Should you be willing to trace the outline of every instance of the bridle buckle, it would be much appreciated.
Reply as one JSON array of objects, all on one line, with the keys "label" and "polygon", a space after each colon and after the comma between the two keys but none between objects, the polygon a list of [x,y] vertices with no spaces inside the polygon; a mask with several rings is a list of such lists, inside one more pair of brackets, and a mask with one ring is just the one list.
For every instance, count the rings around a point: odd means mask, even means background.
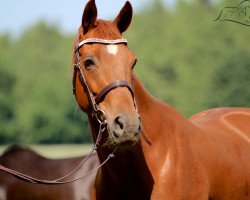
[{"label": "bridle buckle", "polygon": [[106,125],[107,123],[107,119],[105,111],[99,108],[93,112],[93,116],[95,117],[99,124]]}]

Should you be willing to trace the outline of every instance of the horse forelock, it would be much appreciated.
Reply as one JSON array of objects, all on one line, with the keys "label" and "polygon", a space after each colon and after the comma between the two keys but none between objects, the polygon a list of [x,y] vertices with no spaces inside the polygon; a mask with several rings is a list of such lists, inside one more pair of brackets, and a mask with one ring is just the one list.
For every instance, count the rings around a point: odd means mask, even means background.
[{"label": "horse forelock", "polygon": [[94,25],[87,33],[83,35],[81,30],[80,28],[80,33],[82,37],[80,37],[81,40],[89,38],[93,38],[108,39],[112,40],[116,39],[120,39],[121,38],[121,34],[115,24],[110,21],[102,20],[100,19],[96,21]]}]

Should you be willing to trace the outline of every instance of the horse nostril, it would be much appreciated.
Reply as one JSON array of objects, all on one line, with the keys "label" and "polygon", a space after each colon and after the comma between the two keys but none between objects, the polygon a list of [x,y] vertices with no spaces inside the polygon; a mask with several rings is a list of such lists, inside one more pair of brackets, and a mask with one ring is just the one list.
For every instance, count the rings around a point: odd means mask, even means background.
[{"label": "horse nostril", "polygon": [[141,124],[139,124],[138,131],[139,132],[141,132],[142,131]]},{"label": "horse nostril", "polygon": [[125,123],[123,119],[121,118],[123,117],[116,117],[115,120],[114,120],[116,125],[118,125],[121,130],[124,129]]}]

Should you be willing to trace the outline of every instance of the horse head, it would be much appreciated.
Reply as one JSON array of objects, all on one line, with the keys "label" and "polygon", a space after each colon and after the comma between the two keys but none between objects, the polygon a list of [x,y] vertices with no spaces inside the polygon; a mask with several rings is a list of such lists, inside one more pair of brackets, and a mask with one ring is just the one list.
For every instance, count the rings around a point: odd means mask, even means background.
[{"label": "horse head", "polygon": [[[77,35],[75,43],[74,61],[75,67],[75,73],[73,81],[74,91],[77,102],[80,108],[88,114],[89,118],[93,118],[96,112],[98,121],[105,121],[107,132],[107,143],[123,145],[134,144],[139,138],[139,134],[141,130],[141,124],[132,88],[133,82],[133,69],[136,63],[136,56],[131,52],[127,46],[127,41],[122,37],[122,33],[126,31],[129,26],[132,19],[132,15],[133,11],[130,3],[126,2],[117,17],[112,21],[108,21],[97,19],[97,8],[94,0],[90,0],[85,7],[82,18],[82,22]],[[94,139],[97,136],[93,135]]]}]

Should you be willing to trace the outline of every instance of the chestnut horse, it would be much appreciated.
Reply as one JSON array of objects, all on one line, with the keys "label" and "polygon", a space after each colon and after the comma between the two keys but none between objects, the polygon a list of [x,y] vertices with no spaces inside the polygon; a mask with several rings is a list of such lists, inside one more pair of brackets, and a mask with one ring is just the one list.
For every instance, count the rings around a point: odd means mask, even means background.
[{"label": "chestnut horse", "polygon": [[132,7],[130,3],[126,3],[114,21],[108,21],[97,19],[97,9],[94,0],[90,0],[84,10],[81,24],[74,44],[75,50],[73,57],[74,69],[73,88],[77,103],[82,110],[87,113],[91,128],[94,141],[102,133],[102,137],[97,152],[101,163],[115,150],[115,157],[107,162],[97,173],[93,195],[93,199],[104,200],[142,200],[147,199],[160,200],[164,199],[169,200],[242,200],[250,199],[250,108],[219,108],[205,111],[187,119],[170,106],[152,97],[139,79],[133,72],[133,68],[136,62],[136,57],[127,46],[127,41],[122,37],[122,33],[129,27],[132,17]]},{"label": "chestnut horse", "polygon": [[[0,171],[0,200],[90,200],[96,174],[94,173],[84,179],[76,181],[77,182],[61,185],[43,185],[27,183],[15,178],[4,172]],[[60,159],[48,159],[39,155],[35,152],[30,149],[17,146],[11,146],[0,158],[0,164],[3,164],[5,166],[36,177],[43,178],[52,179],[66,174],[76,167],[75,166],[81,162],[83,157],[79,157]],[[96,154],[93,154],[88,160],[78,173],[73,176],[77,177],[81,175],[89,173],[92,169],[96,168],[99,164],[98,158]]]}]

